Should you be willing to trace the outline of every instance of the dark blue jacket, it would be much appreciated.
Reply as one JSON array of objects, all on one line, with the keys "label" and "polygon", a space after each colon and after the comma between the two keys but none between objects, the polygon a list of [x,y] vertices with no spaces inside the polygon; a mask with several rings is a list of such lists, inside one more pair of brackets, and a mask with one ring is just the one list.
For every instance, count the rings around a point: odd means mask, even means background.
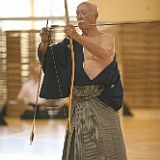
[{"label": "dark blue jacket", "polygon": [[[71,77],[71,53],[68,43],[69,45],[69,41],[68,39],[64,39],[63,41],[54,45],[50,46],[49,45],[45,54],[43,62],[42,61],[42,54],[39,48],[38,51],[38,56],[43,68],[44,74],[43,82],[41,88],[40,97],[50,99],[55,99],[63,97],[67,97],[69,96]],[[123,90],[119,73],[116,60],[115,57],[111,64],[105,68],[95,80],[91,81],[85,79],[82,74],[80,74],[79,70],[81,70],[80,66],[82,65],[83,59],[83,47],[75,41],[73,43],[75,55],[75,78],[74,85],[92,85],[97,84],[105,86],[103,93],[98,97],[99,99],[108,105],[109,105],[115,110],[117,110],[121,108],[123,100]]]}]

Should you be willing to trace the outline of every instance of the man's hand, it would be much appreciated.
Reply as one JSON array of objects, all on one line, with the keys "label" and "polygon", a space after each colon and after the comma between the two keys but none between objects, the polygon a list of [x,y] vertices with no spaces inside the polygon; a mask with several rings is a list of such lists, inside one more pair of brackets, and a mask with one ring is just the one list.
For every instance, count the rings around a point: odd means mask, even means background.
[{"label": "man's hand", "polygon": [[68,37],[72,38],[73,40],[77,40],[77,42],[80,36],[76,31],[74,27],[72,26],[74,25],[69,25],[67,26],[66,26],[64,31]]}]

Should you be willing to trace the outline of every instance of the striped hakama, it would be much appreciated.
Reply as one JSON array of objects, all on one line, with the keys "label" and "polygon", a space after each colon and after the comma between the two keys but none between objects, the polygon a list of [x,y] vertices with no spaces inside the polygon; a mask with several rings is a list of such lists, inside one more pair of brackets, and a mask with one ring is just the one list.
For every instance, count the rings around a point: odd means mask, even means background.
[{"label": "striped hakama", "polygon": [[62,160],[126,160],[126,154],[122,135],[120,125],[119,117],[118,112],[109,106],[102,102],[97,98],[102,92],[103,88],[97,85],[91,86],[75,86],[73,93],[73,101],[71,119],[72,132],[70,133],[67,132],[65,139],[63,154]]}]

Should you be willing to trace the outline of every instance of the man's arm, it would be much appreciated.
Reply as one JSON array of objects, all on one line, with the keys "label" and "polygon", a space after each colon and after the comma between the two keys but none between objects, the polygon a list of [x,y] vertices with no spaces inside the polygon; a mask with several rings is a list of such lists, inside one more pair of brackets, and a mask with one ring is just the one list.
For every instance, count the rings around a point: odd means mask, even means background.
[{"label": "man's arm", "polygon": [[73,39],[77,41],[85,47],[89,52],[95,56],[96,56],[100,59],[105,60],[111,57],[113,57],[115,50],[115,41],[114,37],[108,34],[107,37],[106,35],[104,41],[106,41],[105,45],[103,47],[99,44],[95,43],[92,41],[87,37],[79,35],[74,28],[75,27],[70,26],[65,28],[65,33]]},{"label": "man's arm", "polygon": [[86,37],[84,36],[79,36],[77,39],[77,41],[85,47],[89,52],[95,56],[96,56],[100,59],[104,59],[102,60],[109,59],[114,53],[114,39],[113,37],[106,39],[108,38],[103,39],[106,41],[108,41],[109,44],[103,47],[98,44],[91,41]]}]

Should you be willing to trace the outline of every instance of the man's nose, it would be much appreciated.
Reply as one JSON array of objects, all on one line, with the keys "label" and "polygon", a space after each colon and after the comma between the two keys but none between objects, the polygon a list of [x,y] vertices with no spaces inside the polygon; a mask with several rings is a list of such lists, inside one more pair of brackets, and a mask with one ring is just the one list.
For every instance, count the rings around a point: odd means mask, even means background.
[{"label": "man's nose", "polygon": [[82,15],[83,14],[79,13],[77,15],[77,20],[81,20],[82,19]]}]

